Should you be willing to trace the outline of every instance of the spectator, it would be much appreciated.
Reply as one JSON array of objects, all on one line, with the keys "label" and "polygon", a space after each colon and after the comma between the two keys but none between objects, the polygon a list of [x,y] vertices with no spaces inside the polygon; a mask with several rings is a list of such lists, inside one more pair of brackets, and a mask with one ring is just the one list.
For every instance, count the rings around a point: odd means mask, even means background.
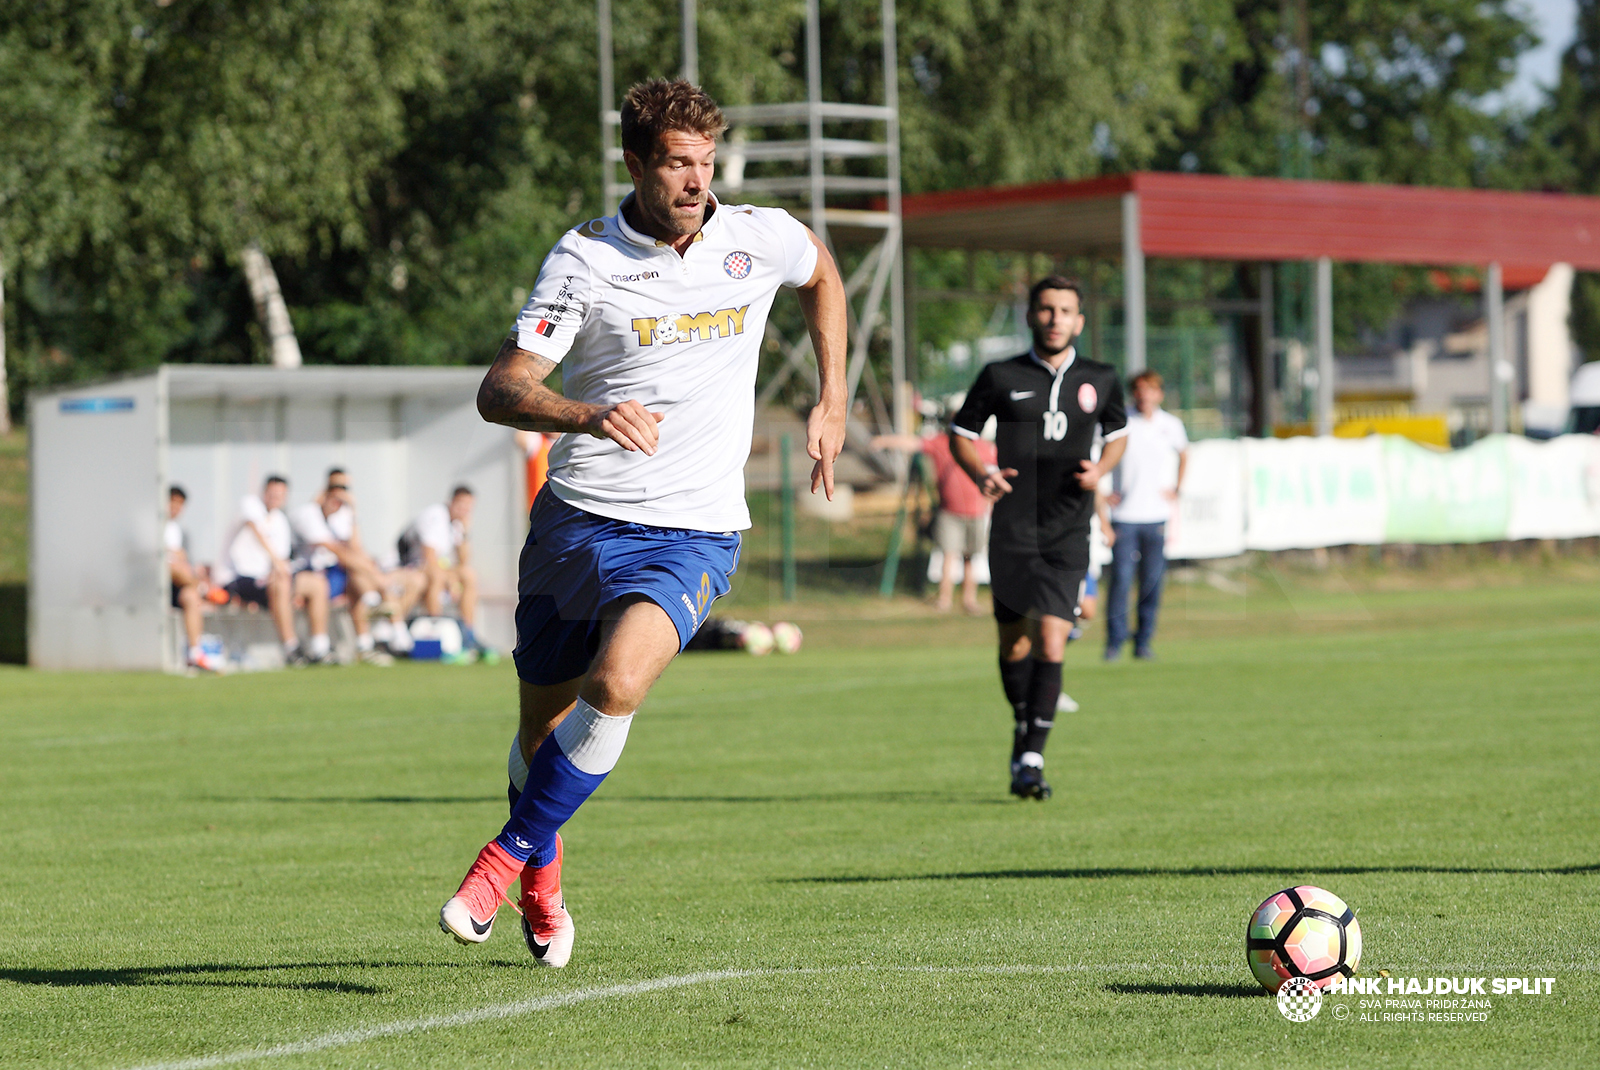
[{"label": "spectator", "polygon": [[347,476],[341,468],[330,469],[326,486],[317,498],[297,508],[291,518],[291,526],[311,569],[322,574],[327,584],[330,601],[345,597],[355,632],[358,657],[364,662],[382,666],[392,664],[392,656],[377,649],[369,620],[369,607],[381,603],[384,581],[381,572],[359,546],[354,509],[350,502]]},{"label": "spectator", "polygon": [[[240,519],[228,547],[228,565],[234,577],[225,587],[243,603],[269,609],[280,637],[286,661],[291,665],[324,663],[332,651],[327,632],[328,612],[328,585],[323,574],[308,570],[293,572],[289,563],[292,546],[292,528],[282,508],[287,495],[287,482],[282,476],[271,475],[265,480],[261,494],[245,496],[240,507]],[[309,651],[303,650],[295,631],[293,615],[296,602],[304,602],[310,626]]]},{"label": "spectator", "polygon": [[436,617],[441,615],[444,596],[448,593],[457,606],[462,630],[464,650],[488,653],[474,633],[478,582],[470,561],[470,526],[475,497],[470,487],[459,485],[453,489],[449,501],[425,507],[399,538],[399,553],[402,567],[419,569],[426,581],[421,598],[427,615]]},{"label": "spectator", "polygon": [[1137,411],[1129,414],[1126,452],[1108,501],[1112,508],[1112,570],[1106,597],[1107,644],[1104,658],[1109,661],[1119,657],[1127,635],[1127,602],[1137,567],[1139,588],[1137,630],[1134,636],[1134,657],[1144,659],[1153,657],[1151,644],[1159,609],[1165,566],[1164,550],[1165,526],[1177,502],[1186,467],[1188,442],[1181,420],[1160,408],[1164,398],[1161,376],[1152,370],[1135,375],[1130,383]]},{"label": "spectator", "polygon": [[201,648],[202,622],[202,599],[199,574],[189,561],[186,548],[187,538],[178,520],[188,498],[182,486],[174,485],[169,488],[168,517],[163,534],[170,580],[171,606],[182,610],[187,644],[187,664],[192,668],[207,672],[220,672],[220,664]]},{"label": "spectator", "polygon": [[[955,461],[951,453],[947,432],[921,438],[907,435],[879,436],[872,440],[873,449],[919,450],[928,457],[933,467],[939,502],[933,526],[934,540],[942,554],[942,568],[936,604],[940,613],[951,610],[955,575],[958,561],[963,565],[962,595],[964,612],[973,615],[979,614],[976,571],[973,565],[973,556],[986,550],[991,504],[978,487]],[[996,465],[996,447],[992,437],[986,436],[974,443],[982,463],[988,466]]]}]

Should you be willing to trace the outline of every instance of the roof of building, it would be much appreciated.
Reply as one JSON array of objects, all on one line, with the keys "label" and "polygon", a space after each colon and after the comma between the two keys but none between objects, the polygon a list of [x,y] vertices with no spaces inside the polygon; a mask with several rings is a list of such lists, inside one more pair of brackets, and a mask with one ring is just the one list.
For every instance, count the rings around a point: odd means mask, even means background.
[{"label": "roof of building", "polygon": [[1241,261],[1292,261],[1329,257],[1338,261],[1433,265],[1482,265],[1498,260],[1508,276],[1542,277],[1551,264],[1564,261],[1582,270],[1600,270],[1600,198],[1573,195],[1170,173],[1139,172],[1100,178],[911,195],[903,199],[904,240],[907,246],[1041,252],[1061,256],[1121,256],[1124,194],[1138,196],[1140,243],[1146,256]]}]

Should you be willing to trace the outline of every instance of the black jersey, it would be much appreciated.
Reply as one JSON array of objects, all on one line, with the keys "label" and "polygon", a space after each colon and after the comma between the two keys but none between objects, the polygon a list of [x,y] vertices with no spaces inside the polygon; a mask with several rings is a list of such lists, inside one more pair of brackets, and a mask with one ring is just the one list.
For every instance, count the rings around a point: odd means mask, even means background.
[{"label": "black jersey", "polygon": [[1018,471],[1009,481],[1014,489],[995,504],[990,540],[996,552],[1037,553],[1052,559],[1058,568],[1079,569],[1088,568],[1087,535],[1094,510],[1094,491],[1081,488],[1076,480],[1083,461],[1090,460],[1097,426],[1108,441],[1126,434],[1126,411],[1117,371],[1110,365],[1073,356],[1057,372],[1031,352],[984,366],[953,422],[955,433],[976,438],[991,415],[997,419],[998,465]]}]

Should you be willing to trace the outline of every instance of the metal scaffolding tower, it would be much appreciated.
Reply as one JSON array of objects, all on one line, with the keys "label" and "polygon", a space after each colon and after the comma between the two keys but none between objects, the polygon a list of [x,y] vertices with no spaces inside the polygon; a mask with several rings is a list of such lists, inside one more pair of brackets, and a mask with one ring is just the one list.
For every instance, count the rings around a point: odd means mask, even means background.
[{"label": "metal scaffolding tower", "polygon": [[[806,101],[724,107],[731,133],[719,153],[719,175],[712,187],[717,197],[785,206],[812,228],[838,258],[840,247],[867,249],[846,280],[852,342],[847,378],[851,410],[850,445],[866,454],[869,431],[855,415],[857,390],[864,390],[874,429],[881,432],[909,429],[910,401],[906,380],[895,0],[881,0],[883,93],[881,106],[822,100],[822,48],[818,0],[806,0]],[[633,187],[621,165],[610,0],[598,0],[602,187],[607,206],[618,204]],[[780,370],[759,388],[758,406],[770,402],[797,372],[815,381],[809,336],[803,331],[797,339],[777,338],[786,358]],[[682,77],[697,83],[699,73],[695,0],[681,0]],[[891,381],[887,393],[868,361],[871,342],[880,325],[888,327]],[[884,175],[838,174],[840,160],[883,159]],[[828,135],[842,123],[868,127],[875,135],[864,139]],[[753,133],[785,128],[805,128],[805,137],[752,137]],[[789,165],[785,174],[745,177],[749,164],[764,171],[772,164]]]}]

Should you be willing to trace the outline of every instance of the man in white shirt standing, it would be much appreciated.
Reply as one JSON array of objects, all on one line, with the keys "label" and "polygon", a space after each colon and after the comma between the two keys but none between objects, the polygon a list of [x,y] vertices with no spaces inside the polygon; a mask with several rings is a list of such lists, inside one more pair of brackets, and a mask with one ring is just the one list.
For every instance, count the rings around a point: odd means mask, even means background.
[{"label": "man in white shirt standing", "polygon": [[381,597],[382,579],[374,564],[360,549],[357,541],[354,509],[347,500],[348,485],[343,469],[330,469],[327,485],[319,497],[296,508],[290,518],[292,529],[311,570],[321,573],[327,583],[329,602],[345,596],[355,633],[358,657],[363,662],[383,666],[392,664],[392,656],[377,649],[369,622],[369,601],[375,605]]},{"label": "man in white shirt standing", "polygon": [[1113,493],[1108,496],[1113,527],[1111,571],[1106,594],[1107,662],[1119,658],[1128,636],[1127,604],[1137,570],[1139,591],[1137,629],[1133,637],[1135,658],[1153,658],[1151,645],[1160,603],[1165,567],[1165,524],[1172,517],[1186,469],[1188,441],[1181,419],[1161,408],[1164,397],[1161,375],[1149,369],[1133,377],[1131,387],[1136,409],[1129,417],[1126,453],[1115,476]]},{"label": "man in white shirt standing", "polygon": [[[846,414],[844,371],[847,312],[843,283],[829,253],[807,228],[781,209],[719,203],[710,193],[718,137],[727,125],[715,101],[686,81],[653,80],[630,88],[620,111],[622,154],[635,188],[614,214],[569,230],[546,258],[532,294],[479,390],[478,409],[489,422],[562,435],[552,448],[548,482],[531,509],[529,534],[521,556],[515,658],[520,684],[520,730],[507,761],[513,812],[440,912],[440,927],[466,944],[487,940],[499,902],[520,875],[523,936],[538,966],[565,966],[575,931],[559,885],[563,844],[557,832],[617,764],[635,711],[660,674],[695,634],[737,566],[741,530],[751,525],[742,484],[754,419],[755,380],[768,312],[780,287],[796,288],[817,357],[821,398],[806,425],[813,486],[833,492],[833,463],[843,446]],[[562,365],[562,395],[543,385],[558,363]]]},{"label": "man in white shirt standing", "polygon": [[[282,508],[287,498],[287,482],[282,476],[272,475],[266,478],[260,495],[247,495],[240,504],[240,519],[228,548],[228,565],[234,577],[225,588],[242,602],[268,608],[281,639],[286,662],[292,665],[326,662],[332,648],[328,636],[328,584],[320,573],[309,570],[294,572],[290,563],[293,539],[291,525]],[[304,600],[311,632],[309,650],[303,650],[295,632],[293,614],[296,600]]]}]

